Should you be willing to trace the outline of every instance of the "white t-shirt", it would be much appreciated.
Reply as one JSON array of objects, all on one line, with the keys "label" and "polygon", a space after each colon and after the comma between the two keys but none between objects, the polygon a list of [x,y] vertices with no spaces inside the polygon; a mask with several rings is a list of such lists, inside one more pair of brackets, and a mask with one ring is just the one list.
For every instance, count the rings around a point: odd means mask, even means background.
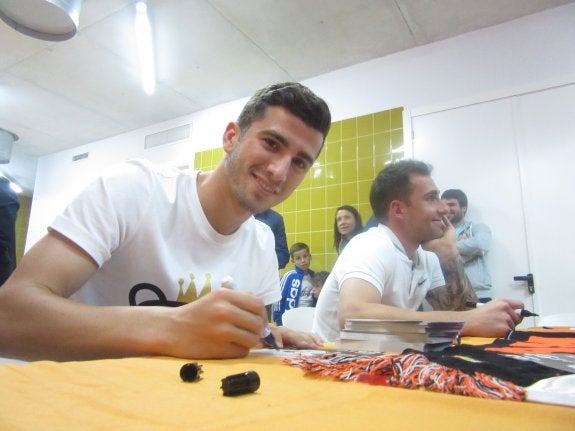
[{"label": "white t-shirt", "polygon": [[308,273],[303,276],[302,280],[302,284],[299,301],[298,306],[301,307],[313,307],[313,301],[312,290],[313,286],[311,281],[311,277],[309,273]]},{"label": "white t-shirt", "polygon": [[339,338],[339,294],[341,286],[347,279],[356,278],[369,282],[380,292],[382,304],[414,310],[419,308],[429,290],[446,285],[437,256],[418,247],[413,262],[407,255],[399,240],[387,226],[380,224],[354,237],[341,253],[325,283],[318,299],[312,331],[326,341],[333,341]]},{"label": "white t-shirt", "polygon": [[[187,172],[174,168],[159,167],[142,160],[134,160],[118,166],[89,186],[86,192],[77,197],[62,214],[56,218],[50,228],[63,234],[82,248],[98,263],[99,269],[71,298],[81,302],[99,305],[128,305],[129,292],[136,284],[145,283],[159,287],[169,301],[192,302],[198,295],[220,288],[223,277],[232,276],[237,289],[254,292],[266,305],[280,300],[280,293],[274,237],[269,227],[251,217],[232,235],[221,235],[212,228],[202,209],[197,192],[197,172]],[[157,298],[152,292],[141,291],[136,298],[136,303]]]}]

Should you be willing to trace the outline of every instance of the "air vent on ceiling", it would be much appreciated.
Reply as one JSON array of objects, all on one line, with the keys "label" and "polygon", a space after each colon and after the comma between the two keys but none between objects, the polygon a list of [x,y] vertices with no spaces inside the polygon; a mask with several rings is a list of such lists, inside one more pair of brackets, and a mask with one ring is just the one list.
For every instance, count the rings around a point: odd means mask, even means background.
[{"label": "air vent on ceiling", "polygon": [[87,152],[83,153],[77,154],[72,157],[72,161],[74,162],[80,160],[85,159],[89,157],[89,152]]},{"label": "air vent on ceiling", "polygon": [[185,124],[187,125],[180,126],[160,132],[145,136],[145,143],[144,148],[147,149],[159,146],[184,140],[189,139],[190,133],[191,124]]}]

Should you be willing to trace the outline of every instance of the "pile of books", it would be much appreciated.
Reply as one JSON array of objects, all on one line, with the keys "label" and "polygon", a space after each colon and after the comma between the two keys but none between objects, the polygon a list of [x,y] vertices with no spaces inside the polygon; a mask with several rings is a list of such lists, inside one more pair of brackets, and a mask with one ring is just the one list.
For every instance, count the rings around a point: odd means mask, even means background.
[{"label": "pile of books", "polygon": [[400,320],[356,319],[348,319],[343,330],[340,331],[340,338],[336,343],[338,350],[399,353],[406,349],[412,349],[425,352],[441,350],[459,342],[463,321],[426,321],[416,320],[412,321]]}]

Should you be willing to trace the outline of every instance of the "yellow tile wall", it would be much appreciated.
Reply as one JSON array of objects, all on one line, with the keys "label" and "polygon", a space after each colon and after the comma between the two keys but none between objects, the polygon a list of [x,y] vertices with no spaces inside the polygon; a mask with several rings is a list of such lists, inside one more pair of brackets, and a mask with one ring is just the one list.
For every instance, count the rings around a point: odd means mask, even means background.
[{"label": "yellow tile wall", "polygon": [[18,195],[20,206],[17,216],[15,228],[16,242],[16,255],[17,263],[19,263],[23,255],[29,220],[30,215],[31,205],[32,198],[22,195]]},{"label": "yellow tile wall", "polygon": [[[296,242],[304,242],[310,246],[312,257],[312,269],[330,271],[337,257],[333,244],[334,221],[336,208],[342,205],[353,205],[359,210],[364,224],[371,215],[369,193],[372,181],[380,170],[390,161],[403,158],[403,107],[333,122],[321,154],[300,185],[288,199],[274,208],[278,212],[284,217],[288,246]],[[210,170],[215,167],[223,155],[223,150],[219,148],[196,153],[194,165],[195,169]],[[294,266],[289,262],[285,269],[289,269]]]}]

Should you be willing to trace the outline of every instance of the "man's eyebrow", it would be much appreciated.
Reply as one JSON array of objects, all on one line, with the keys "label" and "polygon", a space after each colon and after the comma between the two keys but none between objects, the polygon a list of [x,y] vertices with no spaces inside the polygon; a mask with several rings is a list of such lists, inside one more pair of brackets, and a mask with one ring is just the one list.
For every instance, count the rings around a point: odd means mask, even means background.
[{"label": "man's eyebrow", "polygon": [[[279,142],[285,147],[289,146],[287,139],[281,134],[273,130],[264,130],[262,133],[269,135],[270,135]],[[299,151],[298,156],[307,161],[310,166],[313,165],[315,159],[308,153],[303,151]]]},{"label": "man's eyebrow", "polygon": [[432,197],[439,196],[439,190],[432,190],[428,192],[423,196],[428,197]]}]

